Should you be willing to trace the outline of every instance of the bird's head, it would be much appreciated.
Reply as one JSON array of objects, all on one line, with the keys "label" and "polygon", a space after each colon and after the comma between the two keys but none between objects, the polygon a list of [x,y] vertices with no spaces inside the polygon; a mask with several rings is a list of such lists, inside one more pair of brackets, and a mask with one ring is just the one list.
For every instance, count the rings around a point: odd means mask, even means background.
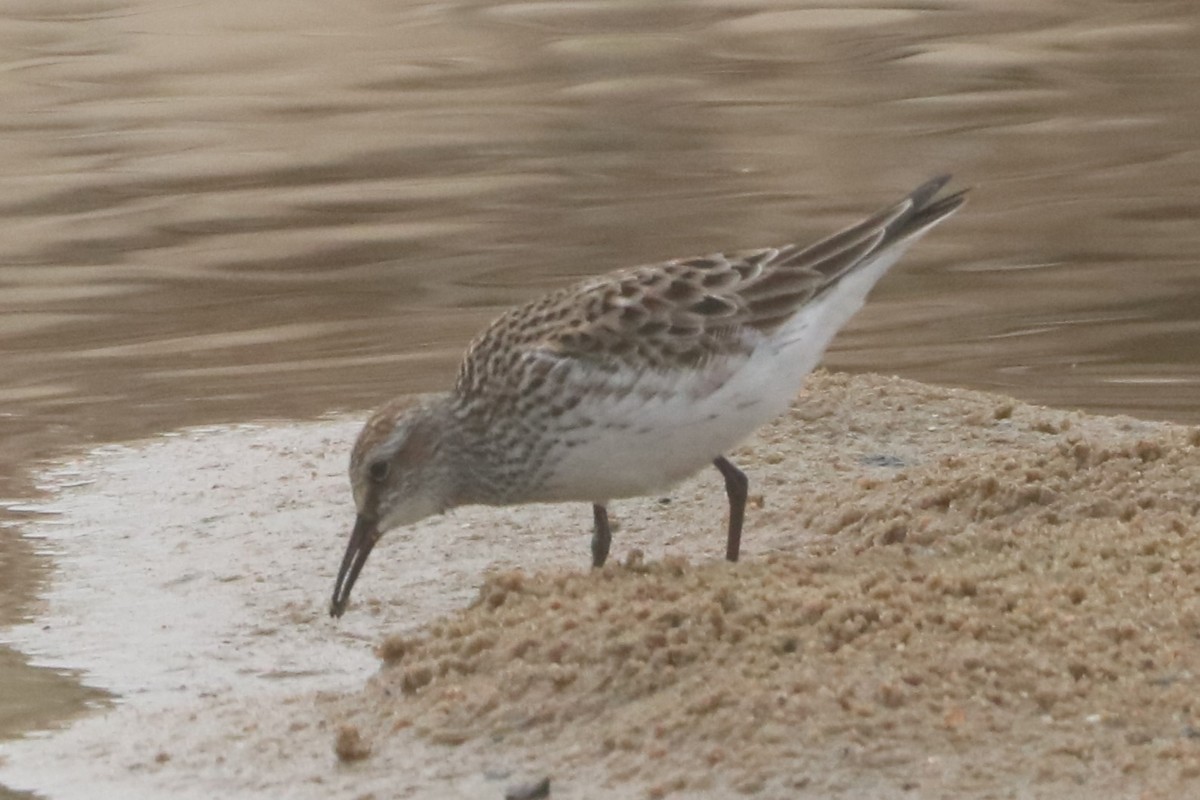
[{"label": "bird's head", "polygon": [[358,515],[338,574],[330,611],[337,618],[344,612],[351,590],[373,547],[385,532],[442,512],[452,505],[453,476],[446,467],[444,456],[448,432],[444,398],[436,397],[414,401],[404,398],[389,403],[374,413],[364,426],[352,451],[349,474]]}]

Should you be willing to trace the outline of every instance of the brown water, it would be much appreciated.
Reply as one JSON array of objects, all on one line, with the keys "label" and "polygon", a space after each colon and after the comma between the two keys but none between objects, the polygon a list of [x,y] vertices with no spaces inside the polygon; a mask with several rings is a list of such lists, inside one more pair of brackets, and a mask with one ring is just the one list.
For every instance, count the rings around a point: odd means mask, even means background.
[{"label": "brown water", "polygon": [[[364,409],[395,393],[445,387],[468,336],[500,309],[572,277],[644,261],[819,236],[944,170],[976,188],[966,211],[928,237],[885,282],[829,354],[829,366],[1002,391],[1036,402],[1199,423],[1200,351],[1200,145],[1200,53],[1196,11],[1188,2],[1043,0],[809,4],[746,0],[719,2],[417,2],[21,0],[7,3],[0,19],[0,365],[0,497],[27,498],[37,463],[65,452],[204,422],[309,417],[334,409]],[[0,658],[0,686],[27,688],[0,696],[0,736],[48,724],[89,696],[74,680],[34,669],[8,652]],[[0,624],[26,616],[49,561],[10,529],[0,528]]]}]

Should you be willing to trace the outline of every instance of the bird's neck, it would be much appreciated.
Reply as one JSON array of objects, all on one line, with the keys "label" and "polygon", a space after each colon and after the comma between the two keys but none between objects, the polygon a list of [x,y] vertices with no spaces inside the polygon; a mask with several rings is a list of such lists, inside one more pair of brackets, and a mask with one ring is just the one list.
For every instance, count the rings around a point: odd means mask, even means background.
[{"label": "bird's neck", "polygon": [[452,465],[451,473],[453,490],[451,500],[453,505],[503,505],[509,503],[515,485],[521,478],[510,473],[512,464],[511,449],[505,442],[504,432],[495,428],[491,422],[452,393],[447,399],[446,437],[443,443],[448,463]]}]

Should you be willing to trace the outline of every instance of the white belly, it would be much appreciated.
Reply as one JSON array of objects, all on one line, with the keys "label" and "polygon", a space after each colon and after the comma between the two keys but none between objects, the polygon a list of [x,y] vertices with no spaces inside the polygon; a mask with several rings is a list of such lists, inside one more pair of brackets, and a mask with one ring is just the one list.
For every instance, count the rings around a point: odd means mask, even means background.
[{"label": "white belly", "polygon": [[664,387],[668,393],[654,396],[633,394],[614,404],[592,403],[578,407],[578,417],[592,422],[562,433],[565,441],[542,488],[543,500],[582,500],[601,503],[610,499],[650,494],[671,487],[712,462],[778,413],[777,405],[741,392],[719,391],[706,398],[690,399],[688,381],[679,381]]},{"label": "white belly", "polygon": [[564,442],[539,493],[541,500],[604,502],[611,499],[652,494],[670,487],[701,470],[750,436],[755,430],[787,409],[820,357],[823,345],[814,352],[809,337],[797,336],[797,326],[787,326],[793,336],[760,339],[751,354],[719,358],[694,371],[630,373],[607,380],[600,392],[573,409],[560,434]]}]

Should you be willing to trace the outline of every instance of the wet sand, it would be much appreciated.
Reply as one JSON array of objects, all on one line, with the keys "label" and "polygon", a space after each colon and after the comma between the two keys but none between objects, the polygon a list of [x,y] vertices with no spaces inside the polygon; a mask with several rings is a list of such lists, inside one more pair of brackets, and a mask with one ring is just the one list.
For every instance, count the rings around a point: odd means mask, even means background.
[{"label": "wet sand", "polygon": [[791,412],[732,455],[753,482],[741,564],[722,562],[724,498],[716,473],[699,475],[667,497],[617,504],[612,566],[588,571],[587,507],[465,508],[385,539],[372,557],[343,620],[328,619],[326,602],[353,512],[342,472],[356,420],[196,431],[133,446],[104,448],[54,478],[75,485],[56,494],[57,522],[36,528],[60,554],[40,618],[14,633],[15,644],[46,662],[80,666],[90,683],[123,695],[119,705],[47,738],[0,744],[0,781],[57,797],[158,796],[500,798],[509,786],[550,776],[553,797],[1181,797],[1200,790],[1200,499],[1200,429],[1040,408],[993,395],[933,387],[893,378],[818,373]]}]

